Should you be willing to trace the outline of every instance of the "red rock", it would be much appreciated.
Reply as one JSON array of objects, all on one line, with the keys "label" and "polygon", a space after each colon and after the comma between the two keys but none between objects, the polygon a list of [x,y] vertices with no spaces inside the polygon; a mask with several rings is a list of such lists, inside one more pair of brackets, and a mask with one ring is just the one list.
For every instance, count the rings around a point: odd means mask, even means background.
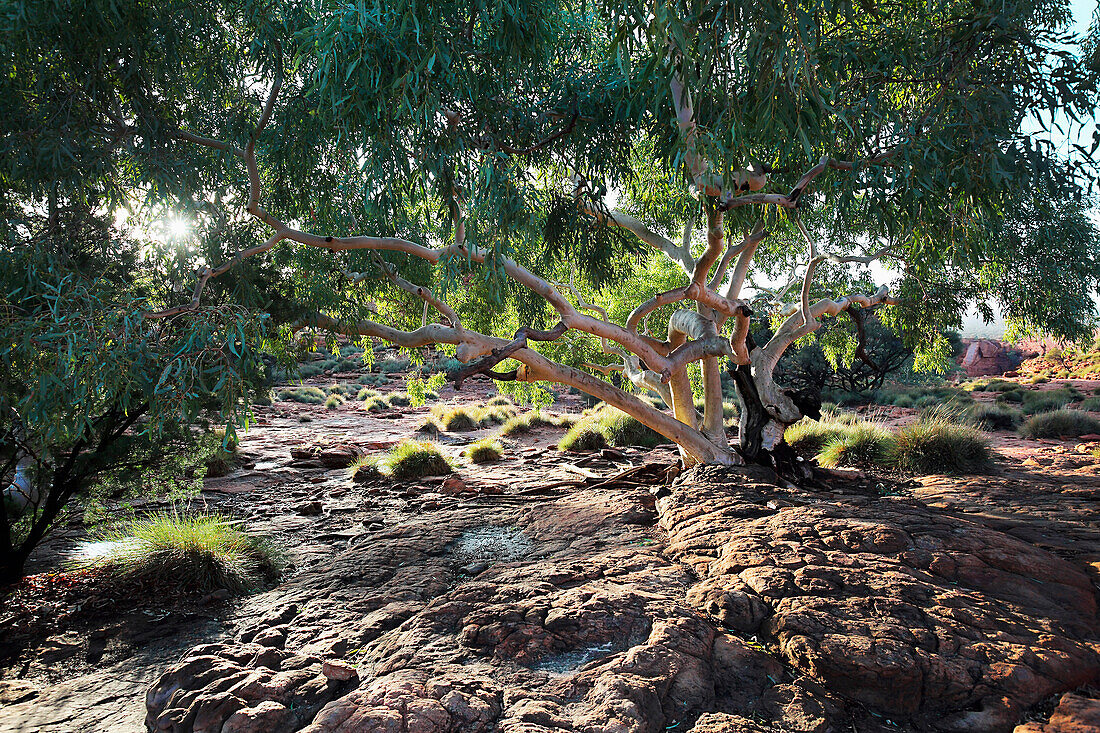
[{"label": "red rock", "polygon": [[282,729],[290,719],[290,710],[283,704],[270,700],[265,700],[253,708],[244,708],[233,713],[221,726],[221,733],[269,733]]},{"label": "red rock", "polygon": [[469,490],[466,483],[462,479],[452,476],[447,478],[441,483],[440,492],[446,495],[456,495],[465,493]]},{"label": "red rock", "polygon": [[338,681],[346,681],[358,678],[359,674],[354,666],[346,662],[338,660],[331,660],[323,662],[322,669],[322,673],[326,678]]},{"label": "red rock", "polygon": [[1072,693],[1065,693],[1046,724],[1034,722],[1016,727],[1014,733],[1095,733],[1100,730],[1100,700],[1091,699]]}]

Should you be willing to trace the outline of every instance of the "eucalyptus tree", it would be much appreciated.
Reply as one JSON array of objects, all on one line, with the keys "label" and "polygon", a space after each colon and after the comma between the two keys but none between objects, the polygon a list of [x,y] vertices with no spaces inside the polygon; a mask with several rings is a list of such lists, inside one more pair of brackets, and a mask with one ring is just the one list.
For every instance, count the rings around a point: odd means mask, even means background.
[{"label": "eucalyptus tree", "polygon": [[[181,117],[180,140],[222,156],[226,177],[241,180],[229,197],[268,237],[201,271],[192,299],[166,310],[171,316],[199,306],[204,288],[245,260],[290,251],[287,261],[305,269],[304,325],[405,345],[450,344],[465,366],[450,376],[458,383],[478,371],[502,380],[568,384],[613,404],[679,444],[687,462],[765,461],[787,427],[813,406],[774,381],[776,363],[790,346],[851,309],[881,309],[880,319],[904,333],[922,365],[944,358],[948,345],[941,335],[975,302],[997,301],[1017,321],[1075,338],[1092,328],[1096,231],[1078,216],[1068,240],[1045,235],[1083,195],[1090,170],[1084,156],[1060,154],[1050,141],[1020,132],[1031,119],[1082,120],[1095,106],[1095,89],[1077,82],[1062,2],[952,2],[592,3],[578,9],[562,3],[312,3],[280,42],[266,44],[264,103],[250,128],[208,115]],[[658,279],[669,286],[640,301],[619,321],[607,311],[622,269],[649,272],[646,247],[668,260]],[[721,361],[729,363],[743,406],[736,449],[721,426]],[[601,377],[617,369],[632,385],[664,394],[670,415]],[[419,327],[409,316],[408,299],[379,307],[386,285],[425,307]],[[698,363],[705,400],[701,416],[693,405],[690,371]],[[750,336],[752,318],[772,320],[772,337],[759,345]],[[482,332],[509,323],[519,326],[510,340]],[[1048,296],[1073,305],[1055,314],[1043,304]],[[256,94],[257,81],[240,77],[239,95]],[[1010,284],[1022,276],[1032,284],[1025,294]],[[885,274],[891,284],[870,283],[871,273]],[[859,267],[881,260],[880,272]],[[1058,272],[1053,288],[1042,276]]]}]

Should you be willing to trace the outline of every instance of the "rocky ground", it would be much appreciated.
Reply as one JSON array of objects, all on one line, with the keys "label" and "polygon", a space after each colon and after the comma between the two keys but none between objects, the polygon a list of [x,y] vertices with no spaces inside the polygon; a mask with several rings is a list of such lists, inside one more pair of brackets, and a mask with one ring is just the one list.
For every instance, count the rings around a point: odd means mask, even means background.
[{"label": "rocky ground", "polygon": [[[240,517],[287,548],[291,564],[282,583],[267,592],[236,600],[98,604],[91,581],[68,577],[55,610],[68,622],[35,621],[42,633],[0,642],[0,731],[300,731],[504,732],[599,731],[1006,731],[1058,733],[1100,730],[1100,621],[1096,612],[1100,569],[1100,481],[1090,452],[1071,441],[1022,441],[999,435],[997,465],[986,476],[902,481],[839,472],[819,486],[796,488],[761,470],[698,469],[676,477],[672,451],[625,450],[581,459],[552,450],[561,430],[543,430],[512,444],[503,463],[461,467],[455,477],[403,483],[351,483],[343,467],[354,454],[378,451],[411,432],[424,409],[369,416],[351,401],[337,410],[277,402],[242,440],[238,470],[207,483],[201,502]],[[50,565],[75,537],[61,534],[39,560]],[[485,399],[490,383],[476,382],[451,400]],[[486,431],[441,438],[451,454]]]}]

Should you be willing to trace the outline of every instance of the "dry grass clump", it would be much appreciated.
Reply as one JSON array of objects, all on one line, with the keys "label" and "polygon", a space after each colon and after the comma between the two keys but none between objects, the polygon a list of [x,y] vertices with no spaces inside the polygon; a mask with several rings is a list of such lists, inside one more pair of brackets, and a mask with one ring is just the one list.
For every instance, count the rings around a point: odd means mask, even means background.
[{"label": "dry grass clump", "polygon": [[434,436],[444,431],[443,429],[434,415],[427,415],[415,429],[416,432]]},{"label": "dry grass clump", "polygon": [[1019,432],[1022,436],[1030,438],[1056,438],[1064,436],[1078,436],[1095,433],[1100,433],[1100,420],[1085,412],[1078,410],[1062,409],[1036,415],[1028,419],[1021,427]]},{"label": "dry grass clump", "polygon": [[512,417],[505,421],[497,433],[502,436],[522,435],[543,427],[572,427],[578,419],[570,415],[558,416],[535,409],[522,414]]},{"label": "dry grass clump", "polygon": [[464,452],[463,455],[473,463],[484,463],[498,461],[503,458],[504,448],[500,441],[490,438],[484,438],[469,445]]},{"label": "dry grass clump", "polygon": [[387,403],[392,407],[402,407],[411,405],[411,400],[408,394],[403,391],[396,391],[398,392],[393,392],[386,396]]},{"label": "dry grass clump", "polygon": [[378,412],[382,412],[389,409],[389,405],[385,398],[377,395],[376,396],[370,397],[363,402],[362,409],[372,413]]},{"label": "dry grass clump", "polygon": [[516,417],[516,409],[512,406],[472,404],[451,407],[437,406],[432,409],[431,418],[440,429],[450,432],[466,432],[505,423]]},{"label": "dry grass clump", "polygon": [[267,541],[242,532],[227,518],[214,514],[187,515],[173,512],[154,514],[129,522],[125,527],[100,535],[98,545],[107,547],[106,552],[75,560],[77,566],[102,570],[122,580],[144,582],[169,583],[183,591],[207,593],[220,589],[241,593],[256,590],[277,577],[281,562],[279,554]]},{"label": "dry grass clump", "polygon": [[325,401],[324,405],[325,409],[333,410],[343,404],[345,400],[340,394],[331,394]]},{"label": "dry grass clump", "polygon": [[486,404],[488,406],[515,406],[513,401],[508,395],[496,395],[488,400]]},{"label": "dry grass clump", "polygon": [[401,480],[419,478],[427,476],[451,474],[454,468],[434,442],[407,440],[394,447],[381,463],[383,469],[390,477]]},{"label": "dry grass clump", "polygon": [[366,387],[361,387],[356,394],[356,400],[361,401],[366,401],[372,398],[378,397],[380,393],[376,390]]}]

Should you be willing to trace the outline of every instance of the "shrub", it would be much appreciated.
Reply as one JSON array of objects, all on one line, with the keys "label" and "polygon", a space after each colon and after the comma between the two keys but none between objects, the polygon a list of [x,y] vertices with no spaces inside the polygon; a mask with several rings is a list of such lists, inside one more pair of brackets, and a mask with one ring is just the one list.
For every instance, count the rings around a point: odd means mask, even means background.
[{"label": "shrub", "polygon": [[401,407],[410,405],[411,401],[407,393],[402,391],[398,391],[389,394],[386,398],[387,403],[392,407]]},{"label": "shrub", "polygon": [[345,385],[334,383],[325,389],[326,393],[330,395],[334,395],[346,396],[349,391],[348,387]]},{"label": "shrub", "polygon": [[280,400],[287,400],[305,404],[322,404],[326,399],[326,393],[322,390],[316,387],[299,387],[299,388],[283,390],[278,395]]},{"label": "shrub", "polygon": [[503,445],[497,440],[489,438],[484,438],[473,443],[464,450],[464,454],[472,463],[486,463],[501,460],[503,456],[504,450]]},{"label": "shrub", "polygon": [[419,478],[427,476],[448,474],[452,472],[452,466],[435,443],[428,441],[411,441],[404,441],[393,448],[382,463],[385,470],[391,477],[401,480]]},{"label": "shrub", "polygon": [[562,437],[557,446],[559,451],[594,451],[608,447],[608,441],[607,437],[599,425],[591,421],[585,420],[577,423]]},{"label": "shrub", "polygon": [[320,375],[323,371],[322,366],[313,364],[300,364],[297,370],[299,378],[306,379]]},{"label": "shrub", "polygon": [[184,515],[173,512],[155,514],[131,521],[123,528],[101,535],[100,540],[111,545],[105,555],[75,561],[78,566],[100,569],[122,580],[171,584],[181,591],[193,590],[205,594],[221,588],[236,593],[256,590],[277,577],[281,559],[266,541],[241,532],[228,518],[213,514]]},{"label": "shrub", "polygon": [[389,374],[404,371],[410,366],[411,362],[407,357],[387,357],[377,364],[378,370],[381,374]]},{"label": "shrub", "polygon": [[1061,409],[1036,415],[1027,420],[1020,428],[1020,434],[1029,438],[1057,438],[1063,436],[1078,436],[1093,433],[1100,433],[1100,420],[1085,412],[1077,410]]},{"label": "shrub", "polygon": [[1018,388],[1017,389],[1000,393],[996,398],[996,402],[1001,403],[1022,403],[1024,399],[1025,391]]},{"label": "shrub", "polygon": [[1085,411],[1100,412],[1100,397],[1094,397],[1096,396],[1085,399],[1077,408]]},{"label": "shrub", "polygon": [[1046,391],[1034,391],[1025,393],[1023,401],[1023,411],[1029,415],[1058,410],[1064,408],[1071,400],[1071,395],[1065,390],[1057,389]]},{"label": "shrub", "polygon": [[899,429],[894,436],[892,451],[892,463],[901,470],[913,473],[972,473],[983,469],[989,462],[989,448],[985,439],[976,428],[954,422],[944,414],[923,419]]},{"label": "shrub", "polygon": [[1016,409],[999,405],[977,404],[968,410],[967,415],[974,424],[981,429],[990,431],[997,430],[1012,430],[1016,428],[1022,417],[1021,411]]},{"label": "shrub", "polygon": [[825,466],[880,467],[888,464],[895,437],[883,427],[865,422],[858,424],[846,426],[841,433],[832,437],[826,442],[817,456],[818,462]]},{"label": "shrub", "polygon": [[366,401],[372,398],[378,397],[379,393],[374,389],[363,387],[357,392],[356,399],[359,401]]},{"label": "shrub", "polygon": [[345,401],[342,397],[336,394],[332,394],[325,400],[324,407],[329,410],[333,410],[340,406]]},{"label": "shrub", "polygon": [[360,456],[348,467],[348,474],[350,479],[357,482],[362,482],[377,479],[381,477],[381,471],[379,465],[379,458],[371,456]]},{"label": "shrub", "polygon": [[344,358],[344,359],[339,360],[335,368],[335,371],[342,372],[355,371],[362,365],[362,361],[359,359]]}]

